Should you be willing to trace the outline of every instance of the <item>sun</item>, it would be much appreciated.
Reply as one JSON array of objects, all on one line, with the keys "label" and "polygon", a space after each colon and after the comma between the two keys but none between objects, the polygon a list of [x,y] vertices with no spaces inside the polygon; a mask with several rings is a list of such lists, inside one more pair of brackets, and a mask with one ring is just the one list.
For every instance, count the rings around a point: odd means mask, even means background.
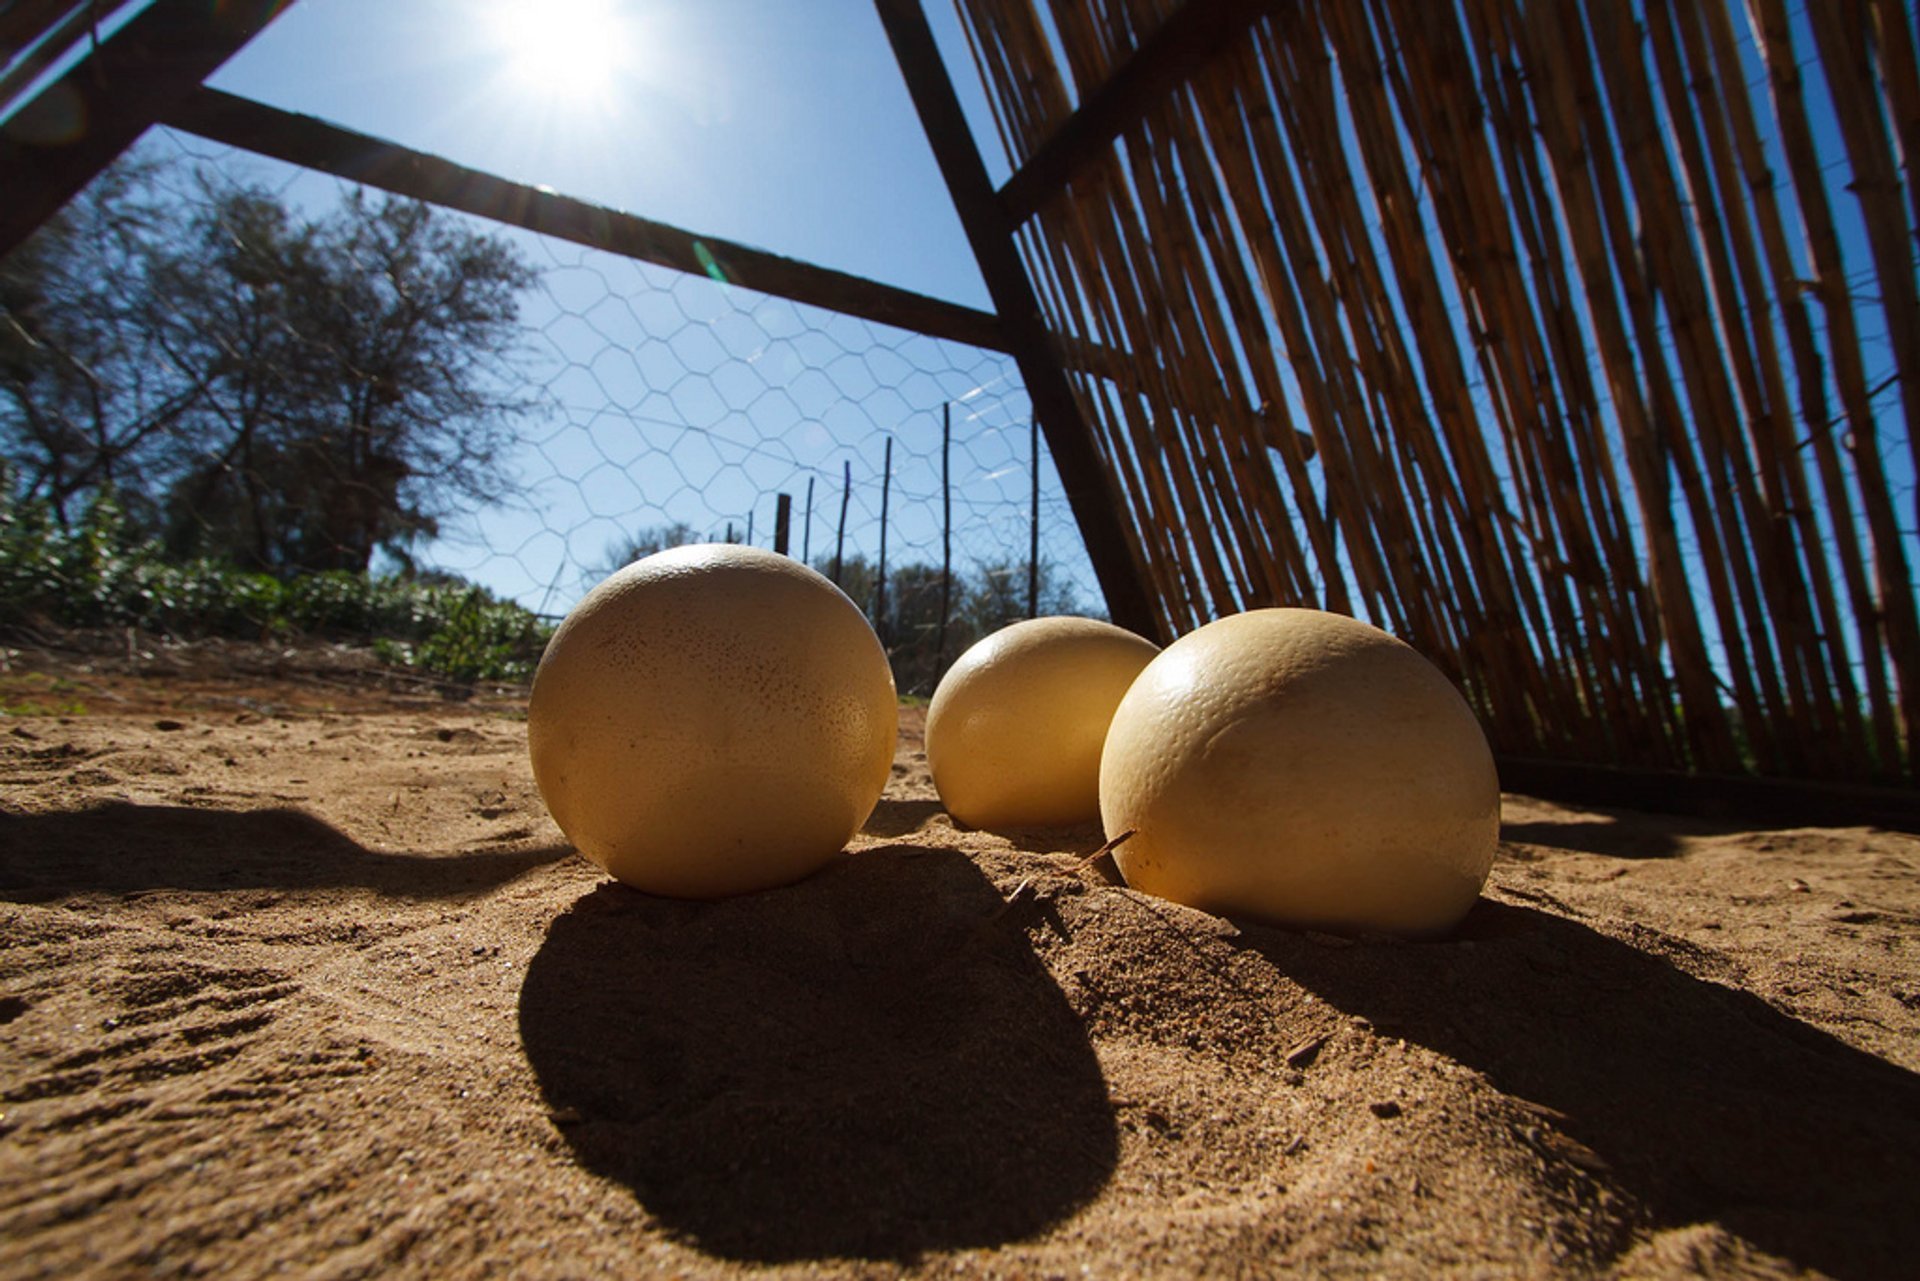
[{"label": "sun", "polygon": [[494,0],[486,12],[487,34],[504,60],[505,73],[517,92],[537,96],[556,103],[584,103],[607,100],[635,59],[636,44],[633,20],[615,0]]}]

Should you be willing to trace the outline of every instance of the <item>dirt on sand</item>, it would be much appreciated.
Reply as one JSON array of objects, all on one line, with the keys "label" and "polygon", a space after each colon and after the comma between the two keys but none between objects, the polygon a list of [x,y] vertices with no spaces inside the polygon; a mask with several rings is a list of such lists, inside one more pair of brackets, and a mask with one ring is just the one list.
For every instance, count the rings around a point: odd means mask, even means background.
[{"label": "dirt on sand", "polygon": [[0,685],[0,1210],[0,1276],[194,1276],[1225,1276],[1914,1276],[1920,1240],[1920,840],[1870,828],[1755,830],[1506,798],[1502,853],[1485,897],[1453,939],[1422,944],[1298,934],[1223,920],[1133,893],[1078,865],[1097,829],[986,834],[957,828],[938,805],[909,708],[891,787],[849,854],[801,885],[715,904],[662,901],[618,887],[568,849],[532,787],[520,702],[510,691],[454,703],[396,680],[355,652],[161,646],[113,637],[98,653],[9,650]]}]

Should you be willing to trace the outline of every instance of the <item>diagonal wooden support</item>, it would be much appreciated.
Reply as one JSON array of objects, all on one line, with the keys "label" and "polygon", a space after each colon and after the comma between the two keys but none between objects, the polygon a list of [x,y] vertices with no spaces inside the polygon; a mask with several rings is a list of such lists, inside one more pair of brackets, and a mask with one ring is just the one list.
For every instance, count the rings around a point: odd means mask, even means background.
[{"label": "diagonal wooden support", "polygon": [[1032,284],[918,0],[875,0],[876,7],[1000,319],[1004,336],[1019,368],[1115,624],[1162,642],[1169,638],[1120,515],[1099,450],[1049,340]]},{"label": "diagonal wooden support", "polygon": [[997,319],[987,313],[580,200],[480,171],[323,121],[209,88],[198,88],[161,115],[159,122],[203,139],[592,248],[889,325],[993,350],[1005,350]]},{"label": "diagonal wooden support", "polygon": [[156,0],[26,106],[0,132],[0,173],[6,176],[7,197],[0,204],[0,258],[12,251],[138,138],[166,110],[197,87],[290,4],[292,0]]},{"label": "diagonal wooden support", "polygon": [[1261,17],[1277,7],[1277,0],[1187,0],[1045,140],[1000,190],[999,198],[1005,216],[1015,228],[1031,217],[1045,200],[1066,186],[1080,166],[1101,153]]}]

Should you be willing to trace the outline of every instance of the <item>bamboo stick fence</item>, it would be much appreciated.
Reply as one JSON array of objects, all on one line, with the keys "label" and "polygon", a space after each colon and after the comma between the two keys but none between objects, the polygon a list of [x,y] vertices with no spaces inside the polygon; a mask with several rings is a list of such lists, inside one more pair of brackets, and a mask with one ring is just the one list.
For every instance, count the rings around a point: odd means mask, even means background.
[{"label": "bamboo stick fence", "polygon": [[[1015,177],[1002,191],[1162,626],[1175,633],[1244,607],[1303,603],[1364,615],[1417,645],[1457,679],[1502,753],[1685,771],[1912,782],[1920,714],[1920,634],[1910,562],[1920,421],[1919,185],[1907,162],[1920,153],[1920,78],[1905,0],[1815,0],[1793,13],[1782,0],[1291,0],[1207,0],[1206,52],[1148,101],[1117,104],[1104,92],[1206,26],[1167,0],[958,0]],[[1059,138],[1095,116],[1122,122],[1062,165]],[[1068,358],[1089,347],[1121,354],[1123,373]]]}]

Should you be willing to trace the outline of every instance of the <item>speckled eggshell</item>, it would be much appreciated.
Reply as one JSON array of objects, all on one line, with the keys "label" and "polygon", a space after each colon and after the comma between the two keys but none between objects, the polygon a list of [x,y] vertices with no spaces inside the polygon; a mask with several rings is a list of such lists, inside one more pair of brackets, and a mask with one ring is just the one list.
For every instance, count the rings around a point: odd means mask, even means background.
[{"label": "speckled eggshell", "polygon": [[706,899],[787,884],[816,870],[840,851],[871,813],[890,774],[897,726],[897,698],[886,654],[860,610],[827,579],[794,560],[747,546],[699,545],[672,549],[632,563],[594,588],[556,629],[536,672],[528,713],[529,747],[536,783],[555,821],[581,853],[633,888],[663,895]]},{"label": "speckled eggshell", "polygon": [[1137,829],[1114,855],[1129,886],[1205,910],[1297,927],[1428,937],[1452,929],[1474,903],[1490,871],[1499,832],[1499,785],[1490,749],[1469,707],[1443,674],[1410,646],[1367,624],[1339,615],[1304,609],[1261,609],[1210,623],[1170,645],[1141,673],[1114,714],[1099,773],[1102,820],[1109,837]]},{"label": "speckled eggshell", "polygon": [[929,706],[925,732],[928,766],[943,804],[954,818],[977,829],[1063,825],[1099,818],[1099,774],[1101,750],[1113,712],[1135,677],[1159,651],[1157,647],[1134,633],[1098,620],[1064,616],[1026,620],[1001,629],[971,646],[942,677]]}]

